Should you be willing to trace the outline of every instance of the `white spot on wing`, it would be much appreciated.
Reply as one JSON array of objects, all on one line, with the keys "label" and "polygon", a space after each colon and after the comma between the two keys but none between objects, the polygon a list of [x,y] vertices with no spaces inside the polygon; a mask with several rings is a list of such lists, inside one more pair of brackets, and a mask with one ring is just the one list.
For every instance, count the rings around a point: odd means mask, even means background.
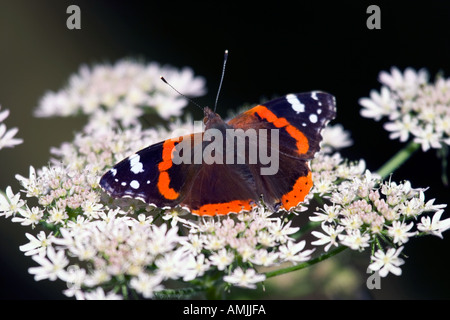
[{"label": "white spot on wing", "polygon": [[113,168],[110,170],[110,171],[113,177],[117,174],[117,169]]},{"label": "white spot on wing", "polygon": [[306,111],[305,110],[305,105],[300,102],[296,95],[292,94],[289,94],[286,96],[286,100],[291,104],[292,109],[298,113]]},{"label": "white spot on wing", "polygon": [[309,117],[310,122],[312,123],[316,123],[318,120],[318,118],[316,114],[310,114]]},{"label": "white spot on wing", "polygon": [[318,100],[317,93],[318,92],[314,91],[311,93],[311,98],[315,100]]},{"label": "white spot on wing", "polygon": [[138,181],[136,180],[134,180],[130,182],[130,186],[134,189],[138,189],[140,185]]},{"label": "white spot on wing", "polygon": [[135,154],[129,158],[130,165],[130,169],[133,173],[137,174],[145,171],[143,169],[143,165],[140,161],[140,156],[137,154]]}]

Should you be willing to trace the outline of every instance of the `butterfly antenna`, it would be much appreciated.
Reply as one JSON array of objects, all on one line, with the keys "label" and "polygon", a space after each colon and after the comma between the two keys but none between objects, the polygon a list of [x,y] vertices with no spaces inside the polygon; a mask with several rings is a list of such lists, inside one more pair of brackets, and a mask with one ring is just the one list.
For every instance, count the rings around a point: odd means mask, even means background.
[{"label": "butterfly antenna", "polygon": [[160,79],[169,86],[176,92],[180,95],[185,98],[190,102],[198,107],[202,110],[203,110],[203,107],[202,107],[197,103],[180,92],[176,89],[169,83],[168,82],[163,76],[160,76]]},{"label": "butterfly antenna", "polygon": [[218,100],[222,85],[224,77],[226,65],[228,57],[228,50],[225,50],[224,57],[223,67],[222,72],[221,78],[218,90],[215,102],[214,111],[215,113],[217,106]]}]

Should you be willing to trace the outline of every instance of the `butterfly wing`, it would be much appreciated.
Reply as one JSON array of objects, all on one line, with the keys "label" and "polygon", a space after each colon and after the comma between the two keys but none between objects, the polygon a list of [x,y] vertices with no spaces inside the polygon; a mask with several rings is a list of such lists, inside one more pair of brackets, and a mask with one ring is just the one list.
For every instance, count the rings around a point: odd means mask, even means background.
[{"label": "butterfly wing", "polygon": [[173,139],[169,139],[145,148],[126,158],[114,166],[114,167],[104,174],[100,181],[100,185],[104,191],[114,198],[134,198],[159,207],[170,206],[174,206],[180,203],[181,199],[180,193],[186,180],[189,172],[184,164],[174,165],[172,161],[172,154],[176,145],[183,141],[183,137]]},{"label": "butterfly wing", "polygon": [[336,113],[335,100],[333,96],[327,93],[319,92],[292,94],[259,105],[239,115],[228,122],[232,127],[247,130],[251,128],[258,129],[277,130],[279,138],[276,145],[274,141],[269,141],[267,147],[272,150],[268,153],[278,154],[278,170],[272,174],[265,175],[261,174],[262,163],[250,166],[254,177],[258,192],[262,194],[267,205],[275,209],[280,208],[288,210],[302,202],[312,186],[312,177],[308,162],[320,148],[321,132],[328,122],[334,118]]},{"label": "butterfly wing", "polygon": [[289,94],[283,97],[278,98],[257,106],[245,112],[230,120],[228,124],[234,127],[246,129],[253,128],[279,129],[280,151],[307,160],[313,159],[314,155],[320,148],[319,144],[322,139],[321,131],[330,120],[334,119],[336,113],[335,100],[334,96],[324,92],[315,91],[307,93]]}]

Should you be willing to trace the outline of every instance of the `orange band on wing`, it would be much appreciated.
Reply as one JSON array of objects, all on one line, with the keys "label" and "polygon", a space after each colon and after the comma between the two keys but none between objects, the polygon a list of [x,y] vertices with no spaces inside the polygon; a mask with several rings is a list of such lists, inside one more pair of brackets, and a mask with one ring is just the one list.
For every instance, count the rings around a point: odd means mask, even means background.
[{"label": "orange band on wing", "polygon": [[300,203],[304,201],[304,199],[309,192],[313,185],[312,178],[312,174],[310,170],[307,176],[302,176],[298,178],[293,187],[291,191],[282,196],[282,208],[288,210],[296,206]]},{"label": "orange band on wing", "polygon": [[309,144],[307,139],[303,133],[295,127],[290,124],[285,118],[281,118],[277,117],[274,113],[267,108],[261,105],[260,105],[250,110],[252,114],[257,113],[259,117],[271,123],[278,128],[284,128],[291,137],[297,141],[296,144],[298,154],[305,154],[309,149]]},{"label": "orange band on wing", "polygon": [[167,199],[171,200],[175,200],[180,195],[174,189],[169,187],[170,182],[170,178],[168,173],[164,171],[160,173],[158,180],[158,188],[160,193]]},{"label": "orange band on wing", "polygon": [[171,168],[173,164],[172,159],[172,154],[174,150],[175,146],[175,142],[180,140],[169,139],[165,141],[163,145],[162,156],[162,161],[158,165],[158,169],[160,172],[157,185],[159,191],[161,195],[170,200],[175,200],[180,194],[173,189],[174,188],[170,188],[170,177],[167,170]]},{"label": "orange band on wing", "polygon": [[172,153],[175,147],[175,140],[170,139],[165,141],[164,141],[163,145],[162,156],[162,162],[159,163],[158,168],[161,171],[165,171],[171,168],[173,164],[172,161]]},{"label": "orange band on wing", "polygon": [[199,209],[195,210],[191,210],[192,213],[201,216],[207,215],[209,216],[222,215],[226,215],[233,212],[238,213],[242,211],[247,211],[251,210],[253,206],[251,203],[252,200],[235,200],[228,202],[224,203],[210,204],[202,205]]}]

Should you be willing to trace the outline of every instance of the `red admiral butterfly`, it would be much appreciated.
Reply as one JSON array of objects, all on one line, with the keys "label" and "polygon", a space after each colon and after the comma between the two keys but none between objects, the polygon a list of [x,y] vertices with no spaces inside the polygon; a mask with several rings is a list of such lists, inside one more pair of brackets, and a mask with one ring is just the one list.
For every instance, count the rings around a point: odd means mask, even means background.
[{"label": "red admiral butterfly", "polygon": [[[309,162],[320,148],[321,131],[336,115],[335,98],[327,93],[315,91],[308,93],[290,94],[255,107],[226,122],[217,114],[207,107],[204,108],[204,116],[205,131],[173,139],[166,140],[143,149],[118,163],[101,177],[100,186],[113,198],[131,197],[159,207],[184,207],[196,215],[223,215],[251,210],[262,197],[265,204],[273,210],[290,210],[302,202],[312,186],[312,178]],[[240,146],[233,143],[232,156],[221,151],[216,146],[223,146],[222,151],[231,145],[229,131],[239,131],[244,132],[255,132],[256,139],[248,139],[249,143],[236,154]],[[268,174],[262,174],[267,162],[251,160],[251,152],[261,146],[265,145],[277,163],[276,170]],[[263,144],[255,145],[256,141],[263,136],[264,130],[278,133],[260,140],[268,140]],[[215,134],[214,142],[207,136],[210,131],[221,135],[226,138],[220,142]],[[198,161],[197,154],[209,154],[210,158]],[[175,154],[191,161],[175,161]],[[216,143],[215,148],[211,151],[211,143]],[[206,161],[212,158],[217,161]]]}]

